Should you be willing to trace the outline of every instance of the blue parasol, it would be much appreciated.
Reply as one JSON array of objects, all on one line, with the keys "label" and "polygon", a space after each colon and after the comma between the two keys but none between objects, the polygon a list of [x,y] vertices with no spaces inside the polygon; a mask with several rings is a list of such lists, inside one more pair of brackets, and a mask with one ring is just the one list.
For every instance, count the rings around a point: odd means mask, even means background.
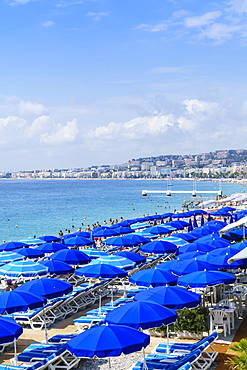
[{"label": "blue parasol", "polygon": [[94,242],[86,238],[78,236],[74,236],[70,237],[64,238],[64,244],[68,246],[84,246],[93,244]]},{"label": "blue parasol", "polygon": [[140,328],[145,329],[157,327],[170,324],[176,321],[176,312],[173,310],[152,302],[134,301],[121,306],[116,308],[110,312],[106,316],[105,321],[110,324],[116,324],[129,326],[138,329]]},{"label": "blue parasol", "polygon": [[42,264],[48,268],[51,275],[55,275],[70,274],[74,272],[74,268],[72,267],[68,264],[62,261],[53,259],[55,260],[48,260],[42,261]]},{"label": "blue parasol", "polygon": [[34,277],[46,275],[48,274],[48,268],[41,264],[30,260],[27,260],[23,261],[17,261],[11,262],[0,267],[0,275],[3,275],[10,278],[17,277]]},{"label": "blue parasol", "polygon": [[65,294],[72,292],[73,288],[73,286],[68,283],[58,279],[52,278],[44,278],[40,279],[36,279],[25,283],[21,286],[15,289],[17,291],[19,290],[32,293],[34,294],[38,292],[39,292],[39,295],[48,299],[53,298],[59,297]]},{"label": "blue parasol", "polygon": [[149,288],[143,291],[136,294],[134,300],[146,301],[150,301],[170,308],[180,309],[185,308],[191,308],[196,307],[200,304],[201,300],[201,296],[193,292],[187,290],[181,287],[173,286],[159,286],[154,288]]},{"label": "blue parasol", "polygon": [[61,243],[55,242],[47,242],[43,244],[36,247],[37,250],[42,251],[45,253],[53,253],[62,249],[68,249],[68,247]]},{"label": "blue parasol", "polygon": [[20,242],[7,242],[0,245],[0,251],[11,251],[17,249],[22,248],[27,246],[27,244]]},{"label": "blue parasol", "polygon": [[75,271],[75,275],[88,277],[99,278],[97,277],[106,278],[114,278],[119,277],[117,278],[122,278],[127,276],[127,272],[120,268],[102,263],[96,264],[91,264],[91,263],[86,266],[84,266],[76,270]]},{"label": "blue parasol", "polygon": [[107,237],[115,236],[120,235],[114,230],[116,229],[107,228],[106,229],[102,229],[95,232],[93,232],[93,236],[94,238]]},{"label": "blue parasol", "polygon": [[145,269],[137,272],[128,278],[130,282],[139,286],[152,286],[152,287],[169,284],[170,285],[176,285],[177,281],[177,277],[169,272],[161,269],[155,268],[151,268],[149,269]]},{"label": "blue parasol", "polygon": [[225,284],[229,284],[234,283],[236,279],[234,275],[229,273],[218,271],[210,270],[206,270],[208,271],[198,271],[182,276],[178,278],[178,283],[177,283],[179,286],[195,288],[198,287],[202,287],[213,286],[224,283]]},{"label": "blue parasol", "polygon": [[175,264],[172,265],[170,270],[175,274],[178,276],[184,275],[192,272],[197,271],[211,270],[214,268],[213,267],[210,263],[202,261],[196,258],[192,259],[188,259],[180,261],[179,261]]},{"label": "blue parasol", "polygon": [[33,258],[37,258],[42,257],[44,256],[44,252],[35,248],[31,248],[29,247],[25,248],[26,247],[19,249],[14,251],[17,251],[15,252],[21,255],[31,259]]},{"label": "blue parasol", "polygon": [[134,261],[124,257],[113,254],[111,255],[103,256],[96,259],[92,260],[90,264],[94,264],[103,263],[114,266],[119,268],[126,269],[131,269],[136,266]]},{"label": "blue parasol", "polygon": [[118,325],[102,325],[100,326],[96,326],[89,329],[84,332],[79,334],[74,338],[67,342],[66,347],[68,351],[78,357],[87,357],[91,358],[95,356],[99,357],[120,356],[122,353],[127,354],[138,351],[147,346],[150,342],[150,336],[130,327]]},{"label": "blue parasol", "polygon": [[112,237],[106,240],[104,240],[104,244],[108,245],[109,246],[126,247],[130,247],[136,245],[140,244],[139,243],[130,239],[126,236],[121,236],[117,237]]},{"label": "blue parasol", "polygon": [[46,242],[59,242],[61,239],[59,237],[51,235],[46,235],[38,237],[38,239],[42,240]]},{"label": "blue parasol", "polygon": [[23,329],[21,325],[17,324],[13,318],[7,317],[1,317],[0,320],[0,344],[10,343],[17,339],[23,332]]},{"label": "blue parasol", "polygon": [[92,259],[94,259],[98,258],[102,256],[107,256],[108,254],[108,253],[99,249],[95,248],[86,248],[88,249],[83,249],[83,253],[84,253],[89,257]]},{"label": "blue parasol", "polygon": [[24,260],[25,258],[26,257],[20,254],[13,251],[6,252],[8,251],[5,252],[1,252],[0,255],[0,264],[2,265],[8,263],[12,261]]},{"label": "blue parasol", "polygon": [[5,292],[0,293],[0,314],[6,314],[6,313],[10,314],[16,312],[29,310],[27,309],[35,309],[41,307],[46,303],[46,299],[42,297],[37,295],[37,294],[24,291],[21,290],[21,287],[18,288],[11,291]]},{"label": "blue parasol", "polygon": [[143,256],[134,252],[128,251],[120,251],[113,254],[115,255],[127,258],[128,259],[133,261],[136,265],[140,265],[138,264],[142,263],[146,262],[146,258]]},{"label": "blue parasol", "polygon": [[87,255],[81,251],[74,249],[63,249],[56,252],[48,258],[62,261],[72,265],[80,265],[88,263],[92,260]]},{"label": "blue parasol", "polygon": [[158,241],[153,241],[145,244],[140,247],[139,250],[146,253],[162,254],[171,253],[175,253],[177,250],[177,246],[174,244],[173,243],[162,240],[156,240]]}]

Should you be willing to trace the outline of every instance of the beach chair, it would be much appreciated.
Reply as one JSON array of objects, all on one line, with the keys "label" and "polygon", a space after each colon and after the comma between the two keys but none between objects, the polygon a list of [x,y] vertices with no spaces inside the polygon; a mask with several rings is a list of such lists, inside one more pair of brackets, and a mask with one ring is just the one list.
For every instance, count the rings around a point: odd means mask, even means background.
[{"label": "beach chair", "polygon": [[54,318],[50,318],[46,316],[46,312],[49,310],[52,305],[52,304],[48,303],[45,307],[34,310],[29,310],[25,312],[19,312],[11,314],[12,315],[10,316],[14,318],[16,322],[24,326],[30,326],[34,331],[35,329],[42,330],[45,326],[48,327],[55,322]]},{"label": "beach chair", "polygon": [[79,334],[60,334],[56,335],[48,339],[48,343],[54,344],[58,343],[56,344],[62,343],[66,343],[70,340],[77,336]]},{"label": "beach chair", "polygon": [[188,365],[187,366],[188,362],[193,369],[193,364],[198,358],[201,354],[201,350],[197,349],[181,357],[180,358],[179,360],[172,362],[168,360],[168,361],[162,360],[164,361],[152,360],[146,360],[146,366],[144,362],[145,361],[139,361],[128,370],[144,370],[147,368],[151,370],[156,370],[160,369],[165,370],[178,370],[183,367],[186,363],[186,368]]},{"label": "beach chair", "polygon": [[82,316],[74,320],[73,321],[76,327],[79,332],[82,332],[94,326],[96,326],[100,325],[104,323],[104,317],[102,316],[98,316],[94,315],[96,316]]},{"label": "beach chair", "polygon": [[25,348],[22,353],[18,354],[16,358],[12,358],[10,361],[13,365],[16,361],[18,365],[19,364],[21,363],[23,364],[41,361],[43,359],[45,359],[51,355],[59,355],[63,352],[64,352],[66,348],[66,344],[62,343],[63,344],[56,344],[38,343],[34,343]]},{"label": "beach chair", "polygon": [[10,341],[12,342],[2,343],[0,345],[0,354],[2,354],[8,346],[10,346],[14,344],[14,341]]},{"label": "beach chair", "polygon": [[0,364],[0,370],[42,370],[48,367],[48,359],[44,359],[35,363],[29,364],[27,364],[22,366],[12,365]]}]

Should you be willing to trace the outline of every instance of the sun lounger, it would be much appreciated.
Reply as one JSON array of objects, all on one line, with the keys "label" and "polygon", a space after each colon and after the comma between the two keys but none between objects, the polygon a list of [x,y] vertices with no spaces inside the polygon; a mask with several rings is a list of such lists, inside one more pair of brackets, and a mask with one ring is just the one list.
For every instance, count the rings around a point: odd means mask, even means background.
[{"label": "sun lounger", "polygon": [[82,316],[74,320],[73,321],[76,326],[77,330],[80,332],[84,331],[94,326],[96,326],[100,325],[104,323],[104,317],[102,316]]},{"label": "sun lounger", "polygon": [[[162,360],[164,361],[152,360],[146,360],[146,362],[148,369],[152,370],[156,370],[160,369],[165,370],[177,370],[181,368],[187,363],[191,364],[192,369],[197,369],[194,364],[198,359],[201,355],[201,351],[198,349],[192,351],[188,354],[178,357],[178,360],[172,362],[168,360],[168,361]],[[139,361],[134,365],[128,370],[144,370],[145,366],[143,361]]]},{"label": "sun lounger", "polygon": [[175,352],[178,353],[187,353],[195,349],[202,344],[206,342],[207,342],[211,345],[217,338],[219,333],[215,332],[195,343],[181,343],[183,342],[177,343],[170,343],[168,347],[166,343],[162,343],[156,346],[152,352],[153,353],[166,353],[167,351],[167,346],[168,348],[168,352],[171,353]]},{"label": "sun lounger", "polygon": [[13,317],[17,323],[18,323],[24,326],[29,325],[33,330],[37,329],[42,330],[46,324],[46,327],[50,326],[55,320],[54,318],[50,318],[46,316],[46,312],[49,311],[52,306],[52,304],[48,303],[45,307],[34,310],[29,310],[25,312],[19,312],[11,314],[11,317]]},{"label": "sun lounger", "polygon": [[41,370],[45,369],[48,365],[49,360],[47,359],[43,359],[43,360],[36,362],[37,363],[27,364],[22,366],[12,365],[0,364],[0,370]]},{"label": "sun lounger", "polygon": [[59,335],[60,334],[56,335],[48,339],[48,343],[54,344],[57,343],[66,343],[70,340],[74,338],[74,337],[78,335],[79,334],[63,334]]}]

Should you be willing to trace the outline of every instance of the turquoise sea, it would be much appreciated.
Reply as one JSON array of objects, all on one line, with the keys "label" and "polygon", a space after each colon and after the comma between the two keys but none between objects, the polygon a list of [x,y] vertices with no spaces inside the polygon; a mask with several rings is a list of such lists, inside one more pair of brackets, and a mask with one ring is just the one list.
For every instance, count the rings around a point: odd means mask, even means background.
[{"label": "turquoise sea", "polygon": [[[15,241],[29,237],[45,235],[57,235],[60,230],[68,229],[72,232],[80,227],[84,230],[86,226],[97,222],[101,223],[105,220],[113,219],[141,217],[142,215],[169,212],[175,209],[180,210],[184,200],[188,195],[181,194],[168,197],[164,195],[154,195],[146,197],[142,197],[142,190],[167,190],[168,181],[154,180],[61,180],[48,179],[44,180],[0,180],[0,242],[14,240]],[[221,187],[224,196],[237,192],[246,192],[246,186],[238,184],[222,183]],[[192,190],[195,185],[192,181],[170,181],[171,186],[170,190]],[[219,183],[196,181],[196,190],[219,190]]]}]

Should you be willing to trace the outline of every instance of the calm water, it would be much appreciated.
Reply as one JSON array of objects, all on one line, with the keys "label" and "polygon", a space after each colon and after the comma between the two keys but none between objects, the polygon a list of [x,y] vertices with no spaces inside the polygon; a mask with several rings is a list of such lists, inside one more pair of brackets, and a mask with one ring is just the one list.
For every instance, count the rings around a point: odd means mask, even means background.
[{"label": "calm water", "polygon": [[[19,240],[24,238],[48,234],[57,235],[60,230],[70,229],[71,233],[79,227],[84,229],[86,225],[99,221],[101,223],[105,220],[114,219],[139,217],[145,214],[163,213],[168,211],[179,210],[186,195],[173,195],[169,197],[159,195],[148,197],[142,197],[141,190],[167,190],[167,181],[149,180],[50,180],[0,180],[0,207],[1,211],[0,222],[0,243],[4,240]],[[221,187],[224,195],[229,195],[235,192],[245,192],[246,186],[235,184],[222,184]],[[193,190],[193,182],[187,181],[173,181],[171,190]],[[196,182],[196,190],[219,190],[219,184],[210,182]]]}]

